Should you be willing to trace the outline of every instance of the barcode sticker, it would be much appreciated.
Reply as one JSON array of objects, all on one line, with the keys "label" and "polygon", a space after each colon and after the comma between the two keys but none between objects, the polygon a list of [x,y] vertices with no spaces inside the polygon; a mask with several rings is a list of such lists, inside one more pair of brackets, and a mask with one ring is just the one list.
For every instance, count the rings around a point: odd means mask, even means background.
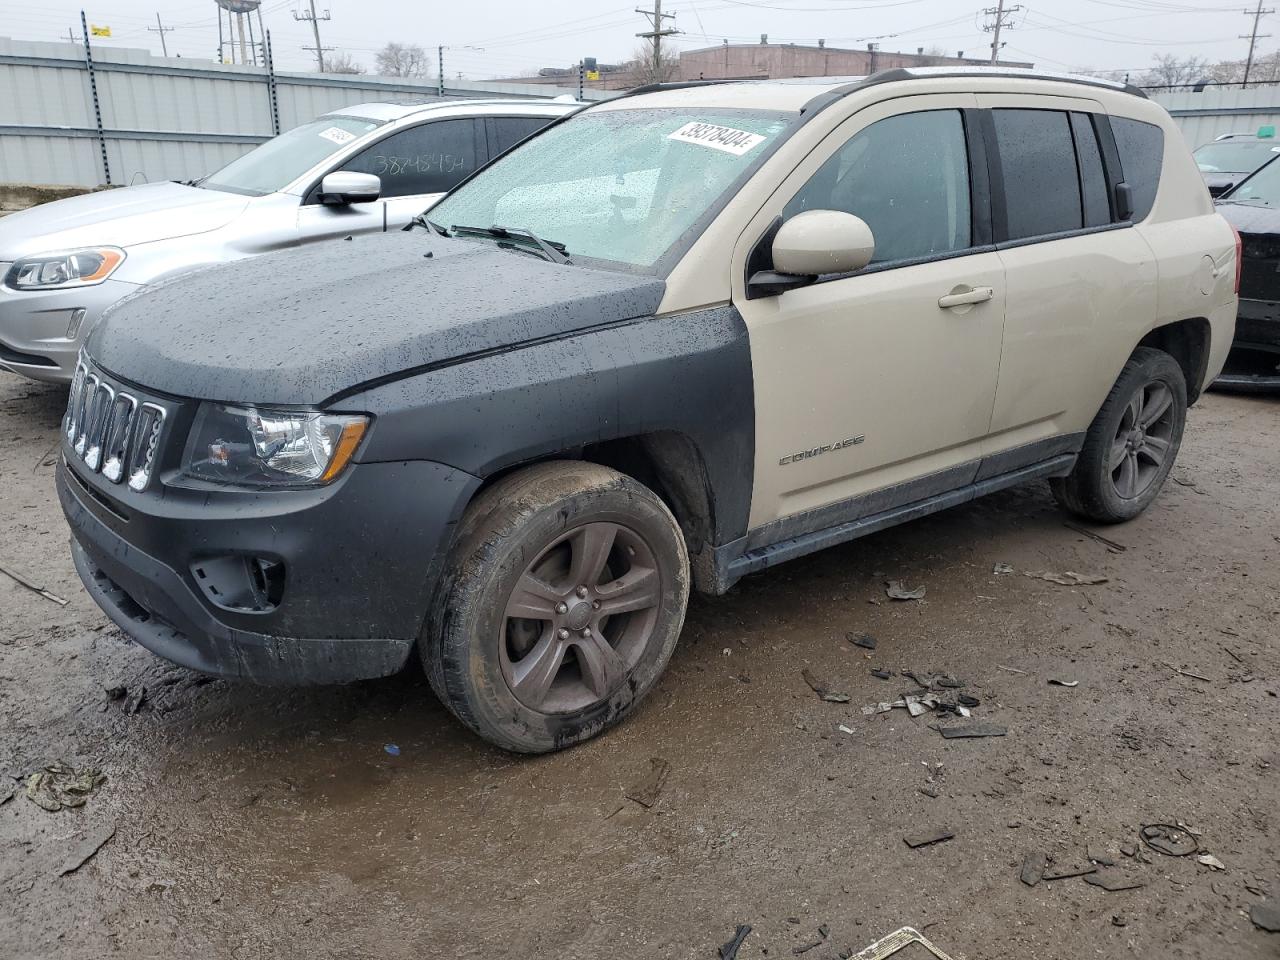
[{"label": "barcode sticker", "polygon": [[340,145],[346,144],[355,139],[355,135],[349,132],[336,127],[330,127],[320,132],[319,136],[329,140]]},{"label": "barcode sticker", "polygon": [[687,124],[669,135],[668,139],[702,146],[741,156],[768,138],[764,136],[733,128],[695,121]]}]

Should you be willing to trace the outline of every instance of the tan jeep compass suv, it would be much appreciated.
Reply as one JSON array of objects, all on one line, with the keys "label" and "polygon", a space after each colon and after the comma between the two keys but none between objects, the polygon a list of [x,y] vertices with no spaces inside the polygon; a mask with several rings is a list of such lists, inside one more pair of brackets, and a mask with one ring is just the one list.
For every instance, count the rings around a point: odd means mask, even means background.
[{"label": "tan jeep compass suv", "polygon": [[83,582],[112,618],[147,648],[196,669],[258,681],[337,682],[392,673],[418,654],[437,693],[463,723],[508,750],[543,752],[584,740],[625,716],[661,675],[680,633],[690,588],[721,594],[745,574],[1021,482],[1045,477],[1065,507],[1099,523],[1129,520],[1155,499],[1177,455],[1188,405],[1220,370],[1234,333],[1238,248],[1167,113],[1132,89],[1093,80],[1026,73],[902,69],[863,79],[664,85],[595,105],[553,125],[466,180],[408,232],[305,248],[194,274],[125,301],[91,334],[72,389],[58,484]]}]

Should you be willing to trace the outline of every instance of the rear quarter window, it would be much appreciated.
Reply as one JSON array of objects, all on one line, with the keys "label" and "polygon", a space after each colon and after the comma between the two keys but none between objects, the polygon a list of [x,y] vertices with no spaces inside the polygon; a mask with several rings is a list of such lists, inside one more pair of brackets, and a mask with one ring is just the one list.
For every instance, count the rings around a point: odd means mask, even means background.
[{"label": "rear quarter window", "polygon": [[1162,168],[1164,148],[1164,133],[1161,128],[1153,124],[1126,118],[1113,116],[1110,121],[1119,155],[1124,181],[1128,183],[1132,192],[1134,210],[1132,219],[1136,222],[1145,219],[1151,211],[1159,184]]}]

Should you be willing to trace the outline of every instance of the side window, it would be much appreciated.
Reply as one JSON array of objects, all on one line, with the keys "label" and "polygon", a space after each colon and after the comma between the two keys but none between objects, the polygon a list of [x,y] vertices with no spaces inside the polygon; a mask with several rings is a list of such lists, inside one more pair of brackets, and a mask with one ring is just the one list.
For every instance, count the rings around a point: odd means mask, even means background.
[{"label": "side window", "polygon": [[489,138],[489,156],[495,157],[504,152],[516,143],[541,129],[555,119],[550,117],[493,117],[486,119]]},{"label": "side window", "polygon": [[468,118],[428,122],[396,133],[376,143],[344,164],[343,170],[375,174],[382,179],[382,196],[388,198],[446,192],[474,170],[479,162],[475,120]]},{"label": "side window", "polygon": [[966,141],[961,113],[953,109],[904,114],[877,121],[851,137],[813,176],[783,209],[784,219],[813,208],[839,210],[859,216],[870,226],[875,239],[874,263],[889,262],[925,257],[965,249],[971,245],[970,190]]},{"label": "side window", "polygon": [[1083,205],[1084,227],[1102,226],[1111,222],[1111,212],[1103,160],[1092,118],[1085,113],[1071,113],[1071,125],[1075,140]]},{"label": "side window", "polygon": [[1161,175],[1164,147],[1164,133],[1160,127],[1145,122],[1119,117],[1112,117],[1110,123],[1116,142],[1124,178],[1132,190],[1134,211],[1132,220],[1140,221],[1146,218],[1153,206]]},{"label": "side window", "polygon": [[1032,109],[994,109],[993,118],[1003,174],[1009,241],[1080,229],[1083,224],[1080,180],[1078,174],[1071,126],[1066,112]]}]

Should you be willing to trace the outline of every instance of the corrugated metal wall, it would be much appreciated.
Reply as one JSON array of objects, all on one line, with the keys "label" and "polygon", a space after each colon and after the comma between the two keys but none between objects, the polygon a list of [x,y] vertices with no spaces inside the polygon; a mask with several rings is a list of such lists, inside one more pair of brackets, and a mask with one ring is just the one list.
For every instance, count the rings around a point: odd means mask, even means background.
[{"label": "corrugated metal wall", "polygon": [[[194,178],[212,172],[273,135],[272,103],[265,69],[152,56],[146,50],[93,48],[93,59],[108,163],[113,184]],[[105,183],[101,146],[83,45],[16,40],[0,37],[0,182],[95,186]],[[360,102],[436,95],[435,81],[359,76],[277,73],[275,77],[280,130],[286,130],[325,112]],[[449,81],[445,97],[547,97],[576,91],[520,84]],[[586,99],[602,99],[606,94],[587,90]]]},{"label": "corrugated metal wall", "polygon": [[1148,91],[1148,97],[1168,109],[1180,128],[1189,147],[1193,149],[1213,140],[1222,133],[1239,132],[1253,132],[1263,125],[1280,125],[1280,86],[1264,86],[1245,89],[1208,87],[1200,93],[1181,90],[1169,92]]}]

